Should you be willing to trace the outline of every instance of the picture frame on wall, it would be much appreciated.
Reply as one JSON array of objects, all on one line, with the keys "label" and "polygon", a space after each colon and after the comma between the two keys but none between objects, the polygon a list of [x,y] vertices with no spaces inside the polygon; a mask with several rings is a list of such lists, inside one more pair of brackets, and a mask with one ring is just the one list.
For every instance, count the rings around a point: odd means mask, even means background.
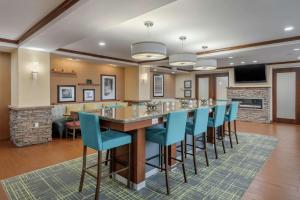
[{"label": "picture frame on wall", "polygon": [[83,89],[83,100],[84,102],[88,102],[95,101],[95,89]]},{"label": "picture frame on wall", "polygon": [[58,103],[69,102],[76,102],[76,86],[74,85],[58,85],[57,88],[57,99]]},{"label": "picture frame on wall", "polygon": [[185,80],[184,83],[184,88],[191,88],[192,86],[192,81],[190,80]]},{"label": "picture frame on wall", "polygon": [[184,90],[184,97],[189,97],[189,99],[192,95],[192,90]]},{"label": "picture frame on wall", "polygon": [[162,74],[154,74],[153,77],[153,97],[163,97],[164,95],[164,75]]},{"label": "picture frame on wall", "polygon": [[101,93],[100,91],[101,96],[101,100],[116,100],[116,76],[114,75],[101,75],[100,80],[101,78]]}]

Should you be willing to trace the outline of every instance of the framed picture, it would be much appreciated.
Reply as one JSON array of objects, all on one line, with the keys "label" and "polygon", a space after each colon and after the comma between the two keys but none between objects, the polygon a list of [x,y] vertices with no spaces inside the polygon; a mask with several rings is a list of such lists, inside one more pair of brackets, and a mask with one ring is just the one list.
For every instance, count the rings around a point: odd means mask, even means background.
[{"label": "framed picture", "polygon": [[116,100],[116,76],[114,75],[101,75],[101,100]]},{"label": "framed picture", "polygon": [[162,74],[154,74],[153,77],[153,97],[163,97],[164,95],[164,75]]},{"label": "framed picture", "polygon": [[185,80],[184,83],[184,88],[191,88],[192,86],[192,81],[190,80]]},{"label": "framed picture", "polygon": [[95,89],[83,89],[83,101],[95,101]]},{"label": "framed picture", "polygon": [[184,97],[191,97],[192,91],[190,90],[184,90]]},{"label": "framed picture", "polygon": [[76,86],[74,85],[58,85],[57,88],[57,96],[58,100],[56,100],[60,103],[65,102],[75,102],[76,100]]}]

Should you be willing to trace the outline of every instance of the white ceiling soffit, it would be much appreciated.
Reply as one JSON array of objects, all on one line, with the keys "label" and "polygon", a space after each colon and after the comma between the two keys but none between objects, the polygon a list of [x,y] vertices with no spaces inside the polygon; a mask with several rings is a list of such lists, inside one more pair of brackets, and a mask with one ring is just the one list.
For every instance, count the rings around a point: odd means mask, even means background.
[{"label": "white ceiling soffit", "polygon": [[45,16],[45,13],[49,13],[65,0],[0,0],[0,38],[4,38],[14,40],[18,39],[19,37],[36,23]]},{"label": "white ceiling soffit", "polygon": [[[184,44],[184,51],[191,52],[197,52],[201,51],[203,45],[207,45],[209,50],[251,43],[300,35],[300,15],[299,11],[300,4],[300,0],[250,0],[228,0],[224,1],[216,0],[178,0],[174,2],[153,10],[137,17],[105,30],[96,37],[85,38],[84,40],[78,41],[65,47],[75,50],[88,52],[123,58],[130,59],[130,44],[138,41],[151,40],[163,42],[168,46],[168,54],[176,53],[182,51],[178,37],[182,35],[186,35],[187,39]],[[154,22],[150,37],[142,23],[147,20],[150,20]],[[286,32],[282,29],[288,25],[292,25],[297,28],[290,32]],[[105,48],[101,48],[96,44],[103,39],[107,44]]]},{"label": "white ceiling soffit", "polygon": [[[52,51],[88,37],[92,37],[99,34],[103,31],[123,22],[169,3],[175,0],[142,0],[144,1],[136,0],[125,1],[123,0],[87,0],[81,1],[81,5],[75,4],[76,8],[72,8],[72,12],[65,13],[57,19],[49,25],[45,27],[34,37],[21,46],[40,48],[50,51]],[[118,37],[122,37],[124,33],[119,33]]]},{"label": "white ceiling soffit", "polygon": [[[271,63],[289,61],[293,61],[297,60],[300,55],[300,50],[298,51],[293,50],[296,49],[300,49],[300,41],[297,43],[278,46],[267,46],[263,48],[250,49],[231,53],[217,55],[211,56],[206,56],[206,58],[217,58],[218,60],[218,66],[230,66],[230,63],[234,63],[234,66],[243,64],[240,62],[245,62],[245,64],[269,63]],[[253,62],[253,61],[257,61],[258,62]],[[233,57],[231,58],[228,57]]]}]

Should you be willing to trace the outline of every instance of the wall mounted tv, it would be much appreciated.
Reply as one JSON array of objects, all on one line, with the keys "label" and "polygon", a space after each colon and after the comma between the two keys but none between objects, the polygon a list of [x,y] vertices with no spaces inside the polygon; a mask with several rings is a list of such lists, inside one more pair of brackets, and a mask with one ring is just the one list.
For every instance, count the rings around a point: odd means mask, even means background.
[{"label": "wall mounted tv", "polygon": [[234,69],[235,82],[238,83],[251,83],[262,82],[266,82],[266,68],[264,64],[258,64],[256,65],[250,65],[236,66]]}]

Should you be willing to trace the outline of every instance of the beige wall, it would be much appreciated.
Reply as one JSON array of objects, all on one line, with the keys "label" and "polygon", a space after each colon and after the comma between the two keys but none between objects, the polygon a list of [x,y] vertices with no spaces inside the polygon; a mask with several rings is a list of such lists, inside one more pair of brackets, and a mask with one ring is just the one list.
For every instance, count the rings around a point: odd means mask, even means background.
[{"label": "beige wall", "polygon": [[192,94],[191,98],[195,98],[195,74],[193,73],[189,73],[187,74],[180,74],[176,75],[175,80],[175,88],[176,98],[184,98],[184,81],[187,80],[191,80],[192,82],[192,86],[191,91],[192,89]]},{"label": "beige wall", "polygon": [[0,125],[0,140],[9,138],[9,114],[8,105],[10,105],[11,101],[11,87],[10,89],[11,81],[11,55],[8,53],[4,53],[0,52],[0,100],[1,98],[0,105],[0,118],[1,116]]},{"label": "beige wall", "polygon": [[138,76],[139,78],[139,72],[138,67],[127,67],[124,69],[125,83],[125,100],[139,100],[139,81]]},{"label": "beige wall", "polygon": [[[50,104],[50,54],[45,52],[35,51],[21,48],[17,48],[13,53],[11,59],[12,59],[11,72],[11,105],[15,107],[26,107],[49,106]],[[38,71],[38,76],[37,80],[32,80],[32,71]]]},{"label": "beige wall", "polygon": [[64,69],[65,72],[71,72],[73,69],[77,74],[76,76],[72,76],[63,74],[57,74],[51,73],[51,104],[57,104],[57,85],[76,85],[76,102],[83,102],[83,89],[95,89],[95,100],[100,102],[100,92],[101,86],[78,86],[77,83],[85,83],[87,79],[92,79],[93,83],[100,84],[100,74],[107,75],[116,75],[116,100],[124,100],[125,87],[124,72],[124,68],[120,67],[115,67],[108,65],[102,64],[98,64],[93,62],[81,61],[68,60],[68,59],[51,55],[51,69],[55,68],[59,70]]},{"label": "beige wall", "polygon": [[150,93],[151,91],[150,96],[152,98],[175,98],[175,75],[169,74],[164,74],[164,97],[153,97],[153,74],[155,74],[151,72],[150,75],[150,82],[151,88]]}]

